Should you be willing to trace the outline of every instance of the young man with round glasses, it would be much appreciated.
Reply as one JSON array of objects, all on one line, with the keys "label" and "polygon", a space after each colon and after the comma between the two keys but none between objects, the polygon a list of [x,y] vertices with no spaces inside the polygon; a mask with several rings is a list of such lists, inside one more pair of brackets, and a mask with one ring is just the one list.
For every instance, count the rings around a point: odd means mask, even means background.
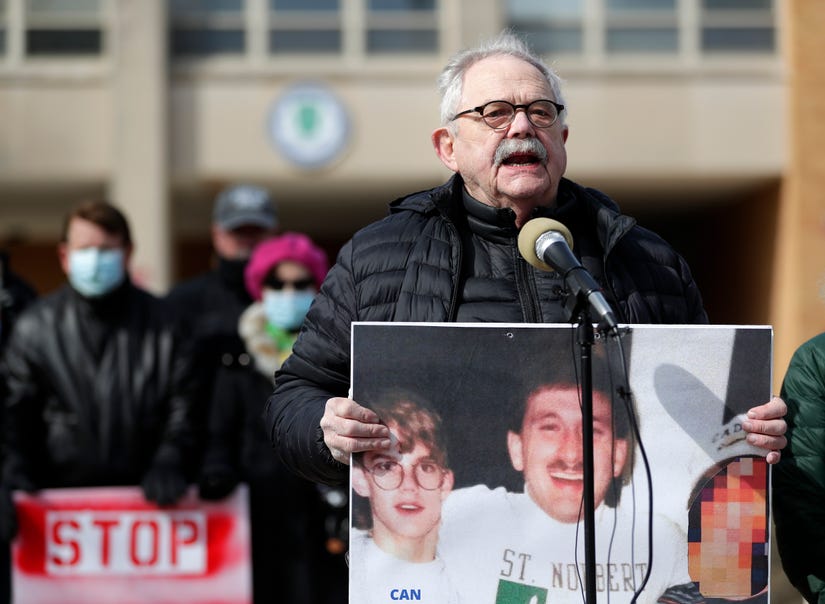
[{"label": "young man with round glasses", "polygon": [[[356,457],[352,473],[353,503],[354,529],[350,536],[350,564],[351,568],[350,601],[366,604],[418,597],[423,601],[453,604],[459,601],[437,549],[442,504],[453,488],[454,478],[447,465],[446,445],[439,415],[424,404],[413,400],[412,396],[399,394],[381,399],[374,408],[380,414],[391,433],[392,444],[388,450],[370,451]],[[364,509],[362,498],[366,498],[369,510]]]}]

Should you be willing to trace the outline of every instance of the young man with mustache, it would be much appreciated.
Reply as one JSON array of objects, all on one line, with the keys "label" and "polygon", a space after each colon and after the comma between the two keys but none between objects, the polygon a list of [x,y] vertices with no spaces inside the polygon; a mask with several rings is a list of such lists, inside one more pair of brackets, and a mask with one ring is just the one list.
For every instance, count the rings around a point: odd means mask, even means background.
[{"label": "young man with mustache", "polygon": [[[526,387],[527,394],[508,406],[507,450],[512,467],[524,477],[523,492],[477,485],[454,490],[444,505],[439,543],[441,554],[452,577],[462,588],[463,601],[499,603],[524,602],[533,597],[537,603],[575,604],[582,602],[585,579],[585,532],[583,522],[584,473],[581,392],[571,368],[571,375]],[[623,398],[612,394],[607,379],[594,383],[592,405],[596,591],[598,600],[648,603],[663,602],[683,604],[700,602],[704,599],[688,573],[686,536],[673,521],[657,513],[652,516],[655,548],[649,546],[648,516],[639,498],[622,491],[633,471],[636,444],[630,414]]]}]

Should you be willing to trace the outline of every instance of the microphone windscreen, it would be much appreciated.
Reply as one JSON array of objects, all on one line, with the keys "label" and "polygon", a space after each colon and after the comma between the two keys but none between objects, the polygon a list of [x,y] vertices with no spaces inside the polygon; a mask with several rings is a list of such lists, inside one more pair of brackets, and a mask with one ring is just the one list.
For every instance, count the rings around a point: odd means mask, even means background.
[{"label": "microphone windscreen", "polygon": [[518,248],[523,258],[532,265],[544,271],[551,271],[555,270],[536,255],[536,242],[541,235],[549,231],[554,231],[559,233],[563,236],[572,251],[573,245],[573,238],[568,228],[560,222],[546,217],[540,217],[529,220],[522,228],[518,237]]}]

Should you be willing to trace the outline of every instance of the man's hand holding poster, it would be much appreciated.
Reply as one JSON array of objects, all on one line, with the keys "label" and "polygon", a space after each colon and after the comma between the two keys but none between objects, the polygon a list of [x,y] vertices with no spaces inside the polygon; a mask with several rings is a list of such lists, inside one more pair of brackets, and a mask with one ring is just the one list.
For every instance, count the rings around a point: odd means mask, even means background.
[{"label": "man's hand holding poster", "polygon": [[392,432],[392,448],[353,455],[350,555],[350,603],[363,604],[415,601],[432,603],[513,604],[579,603],[585,600],[586,573],[594,572],[598,602],[702,602],[708,599],[767,601],[768,553],[767,467],[760,451],[746,444],[742,413],[770,396],[772,332],[766,327],[629,326],[620,337],[598,337],[592,347],[593,484],[595,503],[595,567],[586,569],[582,515],[584,485],[580,348],[575,327],[565,325],[437,324],[353,324],[352,398],[376,411]]}]

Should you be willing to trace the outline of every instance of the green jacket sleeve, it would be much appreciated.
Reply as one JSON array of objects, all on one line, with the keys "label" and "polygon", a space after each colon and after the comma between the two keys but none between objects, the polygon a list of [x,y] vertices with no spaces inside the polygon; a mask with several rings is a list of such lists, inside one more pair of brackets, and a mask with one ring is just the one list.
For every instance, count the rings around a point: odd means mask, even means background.
[{"label": "green jacket sleeve", "polygon": [[788,445],[782,454],[782,459],[772,470],[773,504],[777,543],[784,570],[791,582],[810,603],[825,604],[825,496],[825,334],[820,334],[799,347],[793,356],[783,382],[781,395],[788,405]]}]

